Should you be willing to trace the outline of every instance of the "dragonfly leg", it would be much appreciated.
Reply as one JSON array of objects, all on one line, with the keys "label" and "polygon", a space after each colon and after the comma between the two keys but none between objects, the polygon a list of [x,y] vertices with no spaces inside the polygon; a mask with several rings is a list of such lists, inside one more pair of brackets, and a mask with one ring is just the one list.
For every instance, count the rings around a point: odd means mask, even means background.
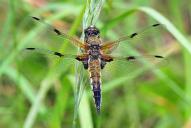
[{"label": "dragonfly leg", "polygon": [[88,69],[88,60],[83,60],[85,61],[82,61],[84,68],[84,69]]},{"label": "dragonfly leg", "polygon": [[84,69],[88,69],[88,55],[86,54],[81,54],[83,55],[79,55],[79,56],[75,58],[79,61],[81,61],[84,67]]},{"label": "dragonfly leg", "polygon": [[104,68],[107,63],[105,62],[107,61],[101,60],[101,64],[100,65],[102,70]]}]

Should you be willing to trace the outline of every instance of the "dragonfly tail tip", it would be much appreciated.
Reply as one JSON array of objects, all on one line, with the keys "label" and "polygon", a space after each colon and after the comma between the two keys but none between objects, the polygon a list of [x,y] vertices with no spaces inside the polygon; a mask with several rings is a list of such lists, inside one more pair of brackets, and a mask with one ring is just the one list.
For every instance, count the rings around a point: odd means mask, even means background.
[{"label": "dragonfly tail tip", "polygon": [[96,107],[97,111],[97,114],[100,114],[100,107],[98,107],[100,106]]}]

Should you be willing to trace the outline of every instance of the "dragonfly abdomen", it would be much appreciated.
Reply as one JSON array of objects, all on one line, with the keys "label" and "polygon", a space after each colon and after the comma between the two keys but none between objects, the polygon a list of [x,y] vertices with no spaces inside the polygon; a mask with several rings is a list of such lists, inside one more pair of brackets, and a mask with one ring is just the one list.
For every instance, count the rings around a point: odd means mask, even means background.
[{"label": "dragonfly abdomen", "polygon": [[[93,89],[93,95],[96,107],[97,112],[100,113],[101,101],[101,85],[100,80],[98,83],[94,83],[94,86],[92,83]],[[95,86],[95,84],[96,84],[96,85]]]},{"label": "dragonfly abdomen", "polygon": [[93,60],[89,62],[89,68],[90,82],[92,86],[93,95],[96,107],[98,113],[100,112],[101,102],[101,84],[100,73],[101,75],[100,70],[101,72],[100,61],[98,60]]}]

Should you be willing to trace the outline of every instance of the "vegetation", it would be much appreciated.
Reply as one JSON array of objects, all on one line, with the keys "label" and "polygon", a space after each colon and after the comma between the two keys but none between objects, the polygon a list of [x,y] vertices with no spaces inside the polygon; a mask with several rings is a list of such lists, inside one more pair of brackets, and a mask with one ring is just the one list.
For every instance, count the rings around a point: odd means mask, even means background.
[{"label": "vegetation", "polygon": [[142,59],[138,62],[129,62],[119,61],[107,64],[102,73],[102,105],[101,114],[97,114],[94,104],[87,71],[83,70],[82,64],[70,59],[61,59],[58,57],[36,53],[29,52],[23,49],[27,47],[34,47],[48,49],[68,54],[77,54],[80,50],[76,48],[66,40],[49,31],[44,25],[36,23],[30,16],[43,17],[46,21],[71,35],[81,36],[83,30],[90,22],[85,20],[90,14],[86,10],[91,10],[94,6],[88,6],[88,2],[95,2],[90,0],[86,2],[78,0],[59,0],[55,1],[47,0],[0,0],[0,20],[1,24],[0,33],[0,127],[5,128],[63,128],[67,127],[88,128],[113,128],[117,127],[144,128],[191,128],[191,67],[191,46],[190,42],[191,26],[191,6],[189,0],[150,1],[140,0],[105,0],[103,6],[94,4],[95,7],[99,7],[94,16],[96,25],[100,30],[103,41],[114,40],[124,35],[136,32],[150,25],[157,23],[163,24],[159,28],[147,31],[134,40],[121,43],[117,49],[111,54],[122,56],[148,54],[165,56],[165,59],[159,60]]}]

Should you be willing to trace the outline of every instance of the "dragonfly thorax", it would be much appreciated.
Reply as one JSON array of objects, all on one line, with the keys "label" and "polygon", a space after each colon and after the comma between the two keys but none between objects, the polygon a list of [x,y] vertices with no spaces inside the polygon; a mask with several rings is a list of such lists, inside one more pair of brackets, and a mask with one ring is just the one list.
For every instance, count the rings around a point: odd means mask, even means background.
[{"label": "dragonfly thorax", "polygon": [[90,50],[100,50],[100,45],[98,44],[90,44],[89,47]]},{"label": "dragonfly thorax", "polygon": [[94,59],[98,59],[100,55],[100,45],[98,44],[90,44],[89,48],[89,52],[90,58]]}]

